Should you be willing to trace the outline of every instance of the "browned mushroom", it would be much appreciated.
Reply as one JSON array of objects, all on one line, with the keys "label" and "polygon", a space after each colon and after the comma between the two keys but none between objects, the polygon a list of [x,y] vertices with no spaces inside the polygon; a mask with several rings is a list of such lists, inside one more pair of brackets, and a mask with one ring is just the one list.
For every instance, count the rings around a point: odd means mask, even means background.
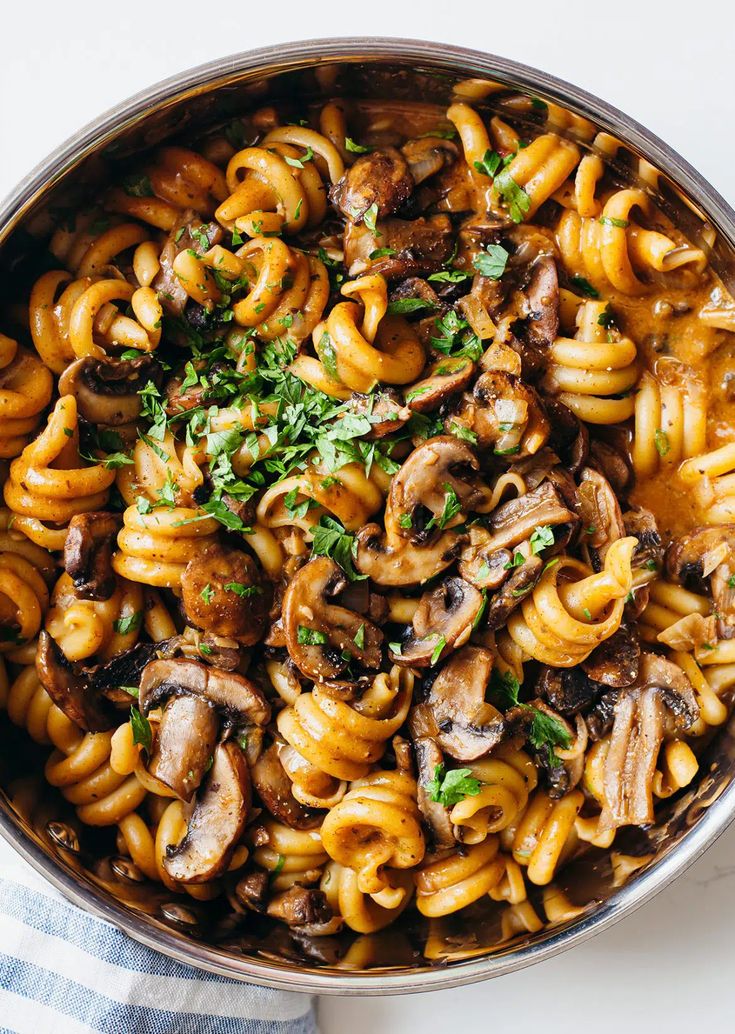
[{"label": "browned mushroom", "polygon": [[109,599],[115,590],[116,579],[111,562],[112,553],[116,545],[116,537],[121,522],[117,515],[105,512],[89,512],[73,516],[69,524],[64,547],[64,568],[74,583],[75,595],[81,599],[100,601]]},{"label": "browned mushroom", "polygon": [[323,892],[317,889],[296,885],[272,898],[267,907],[267,914],[271,917],[285,922],[288,926],[299,927],[326,924],[334,917],[332,911]]},{"label": "browned mushroom", "polygon": [[664,549],[656,519],[652,512],[644,507],[633,506],[622,515],[625,535],[637,537],[638,541],[632,560],[632,567],[635,573],[635,585],[640,586],[654,579],[661,569],[664,558]]},{"label": "browned mushroom", "polygon": [[440,137],[430,135],[408,140],[400,149],[407,162],[415,185],[418,185],[437,173],[456,159],[458,152],[457,145],[451,141]]},{"label": "browned mushroom", "polygon": [[298,571],[289,584],[283,596],[282,619],[287,648],[294,663],[306,676],[320,680],[335,677],[346,668],[351,657],[367,668],[376,669],[380,666],[383,635],[379,628],[361,615],[328,601],[346,588],[347,580],[341,568],[331,558],[320,556],[312,559]]},{"label": "browned mushroom", "polygon": [[380,524],[370,524],[363,527],[356,537],[356,568],[378,585],[389,587],[410,586],[424,583],[450,566],[456,559],[464,539],[459,533],[449,530],[442,533],[436,540],[417,544],[395,533],[385,533]]},{"label": "browned mushroom", "polygon": [[[431,364],[422,378],[406,389],[406,400],[412,411],[424,413],[434,410],[468,385],[472,378],[475,365],[469,357],[444,357]],[[449,416],[445,421],[446,430],[451,434],[458,421]]]},{"label": "browned mushroom", "polygon": [[505,625],[510,615],[522,602],[539,580],[545,563],[539,555],[531,555],[520,565],[515,567],[507,581],[488,602],[484,617],[484,625],[489,630],[496,630]]},{"label": "browned mushroom", "polygon": [[189,801],[202,782],[215,746],[222,720],[240,729],[265,725],[270,717],[270,707],[256,684],[240,675],[207,666],[197,661],[176,659],[151,661],[144,670],[140,681],[139,700],[142,711],[146,713],[163,701],[167,701],[159,724],[153,752],[148,764],[148,771],[176,794],[181,800]]},{"label": "browned mushroom", "polygon": [[428,736],[418,736],[413,743],[417,772],[417,802],[425,824],[430,834],[432,847],[436,851],[446,850],[454,847],[456,840],[448,809],[438,801],[433,801],[427,789],[428,784],[435,778],[437,766],[443,765],[443,755],[435,740]]},{"label": "browned mushroom", "polygon": [[265,911],[268,899],[269,883],[269,874],[262,870],[254,870],[242,876],[235,885],[234,894],[238,902],[253,911],[261,913]]},{"label": "browned mushroom", "polygon": [[509,550],[492,548],[492,533],[479,525],[473,525],[468,529],[469,541],[462,549],[458,568],[461,576],[479,589],[496,589],[506,581],[512,566],[512,555]]},{"label": "browned mushroom", "polygon": [[[203,223],[194,209],[187,209],[182,214],[180,221],[172,228],[160,253],[159,260],[161,269],[151,285],[158,295],[165,310],[179,317],[183,312],[188,299],[187,293],[173,269],[175,259],[182,252],[192,250],[201,255],[214,245],[220,243],[224,236],[222,228],[215,222]],[[192,230],[196,230],[196,236],[192,236]],[[203,237],[207,243],[203,244]]]},{"label": "browned mushroom", "polygon": [[[350,278],[359,275],[367,270],[381,274],[388,280],[417,275],[427,275],[438,271],[451,255],[453,246],[453,236],[451,222],[446,214],[411,220],[403,220],[394,218],[382,219],[374,231],[363,225],[346,224],[344,236],[344,259]],[[375,258],[370,257],[378,252]]]},{"label": "browned mushroom", "polygon": [[691,588],[702,589],[708,580],[717,617],[717,632],[720,639],[729,639],[735,637],[735,540],[735,523],[713,527],[697,528],[675,540],[669,546],[666,556],[666,567],[671,578]]},{"label": "browned mushroom", "polygon": [[654,817],[652,793],[653,779],[665,730],[664,707],[668,707],[674,716],[675,724],[679,730],[689,728],[700,714],[688,677],[674,663],[652,653],[644,652],[641,656],[639,676],[635,684],[619,692],[614,708],[614,721],[603,772],[604,804],[599,822],[600,830],[614,829],[623,825],[642,825],[652,822]]},{"label": "browned mushroom", "polygon": [[377,206],[377,212],[383,217],[396,211],[406,202],[414,189],[414,182],[407,162],[401,152],[390,146],[382,150],[376,150],[360,157],[347,169],[342,177],[330,190],[330,200],[345,217],[354,223],[361,223],[365,215],[373,205]]},{"label": "browned mushroom", "polygon": [[249,771],[243,752],[235,742],[228,741],[218,745],[214,751],[212,767],[197,797],[185,836],[179,844],[168,849],[163,862],[165,870],[173,880],[186,884],[200,884],[210,881],[226,870],[244,830],[251,803],[251,793]]},{"label": "browned mushroom", "polygon": [[255,644],[263,634],[267,613],[267,604],[257,565],[252,558],[242,551],[215,544],[191,558],[184,570],[181,581],[182,596],[187,618],[191,623],[222,636],[236,639],[246,647]]},{"label": "browned mushroom", "polygon": [[253,681],[235,672],[221,670],[193,660],[175,659],[171,660],[154,660],[145,667],[141,678],[139,696],[140,708],[146,713],[171,696],[191,695],[204,699],[222,712],[230,724],[265,726],[270,719],[271,709],[261,690]]},{"label": "browned mushroom", "polygon": [[577,494],[582,527],[581,551],[585,559],[595,571],[601,570],[604,563],[605,556],[612,543],[623,537],[625,532],[620,505],[610,484],[600,472],[586,466],[581,472]]},{"label": "browned mushroom", "polygon": [[296,800],[292,792],[292,784],[280,762],[277,743],[273,743],[259,758],[252,767],[251,772],[254,787],[265,807],[277,818],[293,829],[308,829],[320,824],[320,816],[318,812],[308,808]]},{"label": "browned mushroom", "polygon": [[525,290],[527,310],[524,314],[526,321],[524,338],[533,348],[548,349],[557,337],[559,326],[559,287],[556,263],[550,255],[538,257],[531,268],[531,275]]},{"label": "browned mushroom", "polygon": [[390,648],[390,659],[399,664],[423,667],[436,664],[451,651],[467,642],[482,608],[484,598],[474,587],[456,575],[447,579],[434,589],[424,594],[414,614],[411,633],[400,645],[400,651]]},{"label": "browned mushroom", "polygon": [[608,442],[594,439],[590,443],[589,450],[591,462],[609,481],[618,497],[625,497],[633,482],[633,472],[631,463],[627,453],[621,448],[617,448]]},{"label": "browned mushroom", "polygon": [[557,399],[550,396],[543,399],[551,428],[548,444],[561,460],[568,474],[575,474],[586,463],[590,449],[589,432],[586,425],[565,405]]},{"label": "browned mushroom", "polygon": [[503,715],[491,704],[485,700],[493,665],[493,654],[482,647],[466,646],[450,658],[435,680],[425,702],[414,708],[410,718],[413,738],[429,735],[436,739],[442,751],[461,761],[472,761],[484,756],[500,742],[504,734],[505,726]]},{"label": "browned mushroom", "polygon": [[638,634],[632,626],[623,623],[613,635],[598,646],[580,666],[590,679],[609,687],[619,688],[632,685],[638,677],[641,649]]},{"label": "browned mushroom", "polygon": [[466,443],[452,436],[440,436],[429,439],[415,448],[392,479],[385,521],[386,528],[415,542],[424,541],[437,528],[443,530],[461,522],[468,511],[488,512],[492,493],[479,475],[479,461]]},{"label": "browned mushroom", "polygon": [[172,790],[180,800],[189,802],[199,786],[208,768],[217,740],[220,720],[216,710],[207,700],[194,696],[171,697],[166,705],[157,732],[154,751],[148,763],[147,769],[150,774]]},{"label": "browned mushroom", "polygon": [[591,709],[600,693],[600,689],[581,668],[574,667],[565,669],[542,666],[537,677],[536,691],[541,698],[547,701],[556,712],[568,718]]},{"label": "browned mushroom", "polygon": [[111,427],[118,427],[136,421],[140,415],[142,398],[139,393],[148,381],[158,381],[161,368],[150,355],[143,355],[130,360],[108,358],[98,359],[88,356],[78,359],[65,368],[59,379],[59,393],[75,395],[79,412],[83,418],[91,423]]},{"label": "browned mushroom", "polygon": [[503,548],[511,548],[530,538],[536,528],[547,526],[552,528],[569,523],[577,525],[578,517],[562,503],[554,486],[549,481],[544,481],[534,490],[507,502],[496,508],[489,517],[489,527],[493,538],[485,545],[488,552]]},{"label": "browned mushroom", "polygon": [[475,434],[479,448],[492,449],[495,455],[513,460],[534,454],[543,447],[549,437],[550,427],[541,399],[535,390],[521,381],[519,377],[501,370],[490,370],[480,376],[474,386],[472,394],[464,394],[455,407],[456,416]]},{"label": "browned mushroom", "polygon": [[88,677],[67,661],[59,647],[47,631],[40,630],[36,653],[36,671],[41,684],[58,708],[81,729],[91,732],[102,732],[113,728],[117,723],[114,706],[90,684]]}]

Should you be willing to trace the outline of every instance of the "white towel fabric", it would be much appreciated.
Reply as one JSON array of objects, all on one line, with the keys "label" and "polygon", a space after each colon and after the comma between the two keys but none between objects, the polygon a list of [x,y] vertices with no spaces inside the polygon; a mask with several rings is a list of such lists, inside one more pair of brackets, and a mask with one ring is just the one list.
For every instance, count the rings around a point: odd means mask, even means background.
[{"label": "white towel fabric", "polygon": [[184,966],[130,939],[113,926],[72,906],[17,856],[7,844],[0,839],[0,1034],[221,1034],[318,1034],[311,1000],[308,996],[256,987]]}]

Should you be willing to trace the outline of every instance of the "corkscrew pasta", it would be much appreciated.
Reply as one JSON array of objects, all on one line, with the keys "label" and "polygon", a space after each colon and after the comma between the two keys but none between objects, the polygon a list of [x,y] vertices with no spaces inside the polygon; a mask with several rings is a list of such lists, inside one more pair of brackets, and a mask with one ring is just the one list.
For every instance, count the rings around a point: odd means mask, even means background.
[{"label": "corkscrew pasta", "polygon": [[706,769],[706,747],[731,714],[735,685],[735,431],[728,365],[733,302],[709,265],[705,245],[689,241],[657,203],[658,180],[652,167],[637,161],[623,183],[618,141],[575,114],[479,80],[467,80],[448,109],[333,98],[320,107],[247,111],[232,124],[125,159],[124,171],[54,228],[26,291],[27,323],[0,335],[0,705],[46,756],[44,772],[84,841],[86,825],[109,847],[105,884],[147,885],[248,936],[284,923],[299,945],[318,939],[331,952],[343,927],[354,935],[337,962],[343,968],[375,963],[387,929],[409,915],[424,933],[426,959],[454,958],[449,932],[456,913],[493,914],[497,945],[583,914],[560,872],[584,851],[609,851],[615,885],[654,858],[627,854],[626,827],[650,827]]}]

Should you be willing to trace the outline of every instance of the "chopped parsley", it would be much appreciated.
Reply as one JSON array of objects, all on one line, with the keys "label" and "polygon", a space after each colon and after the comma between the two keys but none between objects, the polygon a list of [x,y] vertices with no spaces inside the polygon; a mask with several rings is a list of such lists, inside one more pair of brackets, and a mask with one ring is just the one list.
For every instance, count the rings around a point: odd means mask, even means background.
[{"label": "chopped parsley", "polygon": [[366,578],[355,569],[353,562],[356,554],[356,541],[354,535],[347,533],[343,525],[334,518],[323,515],[318,526],[314,526],[310,530],[313,536],[312,549],[312,555],[317,556],[321,555],[330,557],[342,568],[350,580],[361,580]]},{"label": "chopped parsley", "polygon": [[446,773],[444,764],[437,764],[435,768],[433,777],[424,787],[433,801],[449,808],[470,796],[477,796],[480,792],[482,783],[472,775],[471,769],[467,768],[454,769]]},{"label": "chopped parsley", "polygon": [[113,621],[113,627],[114,631],[122,635],[138,630],[142,623],[143,615],[143,611],[137,611],[130,615],[125,616]]},{"label": "chopped parsley", "polygon": [[533,712],[530,726],[527,735],[528,740],[538,752],[547,751],[550,763],[555,765],[559,761],[553,749],[557,746],[568,748],[572,742],[572,738],[560,721],[540,709],[519,700],[520,682],[509,670],[501,674],[494,668],[491,678],[490,687],[490,700],[500,710],[504,712],[512,708],[517,707]]},{"label": "chopped parsley", "polygon": [[478,172],[491,178],[493,178],[500,167],[502,163],[501,157],[495,150],[486,150],[483,158],[474,162],[474,167]]},{"label": "chopped parsley", "polygon": [[345,137],[344,142],[345,149],[350,153],[359,154],[364,154],[369,152],[370,148],[358,144],[349,137]]},{"label": "chopped parsley", "polygon": [[354,643],[357,648],[363,650],[365,643],[365,626],[362,622],[353,638]]},{"label": "chopped parsley", "polygon": [[440,660],[441,655],[447,644],[446,639],[443,635],[437,637],[437,642],[431,654],[430,663],[432,667]]},{"label": "chopped parsley", "polygon": [[209,606],[210,605],[215,594],[215,591],[212,586],[208,582],[203,588],[200,593],[200,596],[205,603]]},{"label": "chopped parsley", "polygon": [[297,643],[304,645],[323,645],[328,642],[328,638],[326,634],[318,630],[299,625],[297,629]]},{"label": "chopped parsley", "polygon": [[579,275],[573,275],[569,280],[576,289],[586,296],[594,299],[599,298],[599,293],[586,278]]},{"label": "chopped parsley", "polygon": [[474,268],[484,276],[494,280],[499,280],[502,276],[505,270],[509,255],[506,249],[500,245],[489,244],[484,251],[479,253],[475,258],[473,262]]},{"label": "chopped parsley", "polygon": [[150,724],[147,718],[141,713],[137,707],[132,706],[130,710],[130,720],[133,737],[133,745],[140,745],[149,754],[152,747],[152,732]]},{"label": "chopped parsley", "polygon": [[377,231],[376,222],[379,212],[377,201],[372,203],[372,204],[363,215],[363,221],[365,225],[375,236],[381,236],[381,234]]},{"label": "chopped parsley", "polygon": [[529,539],[531,550],[533,555],[540,553],[543,549],[554,544],[555,539],[551,526],[537,526]]},{"label": "chopped parsley", "polygon": [[531,204],[531,199],[524,189],[514,180],[508,169],[504,168],[494,179],[494,186],[507,208],[511,219],[516,223],[521,223],[530,210]]},{"label": "chopped parsley", "polygon": [[263,593],[262,587],[258,585],[249,586],[236,581],[231,581],[224,584],[224,590],[233,592],[241,598],[249,598]]},{"label": "chopped parsley", "polygon": [[667,433],[661,429],[656,429],[654,436],[654,441],[655,447],[660,457],[663,458],[670,452],[670,441]]}]

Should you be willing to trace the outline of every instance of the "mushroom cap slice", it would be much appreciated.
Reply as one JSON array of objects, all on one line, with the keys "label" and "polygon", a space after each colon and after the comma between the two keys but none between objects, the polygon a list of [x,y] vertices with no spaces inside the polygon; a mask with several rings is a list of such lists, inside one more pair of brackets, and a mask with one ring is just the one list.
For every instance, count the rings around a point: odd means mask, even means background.
[{"label": "mushroom cap slice", "polygon": [[411,634],[401,645],[400,653],[390,652],[391,660],[399,664],[424,667],[434,664],[449,651],[468,640],[483,604],[483,597],[478,590],[458,576],[452,576],[431,591],[424,594],[414,615]]},{"label": "mushroom cap slice", "polygon": [[386,216],[397,210],[411,196],[414,186],[408,163],[400,151],[392,147],[387,147],[382,150],[376,150],[357,159],[330,191],[330,200],[348,220],[354,223],[361,223],[367,211],[376,203],[379,215]]},{"label": "mushroom cap slice", "polygon": [[487,754],[501,741],[505,731],[504,715],[485,699],[494,661],[492,653],[483,647],[465,646],[450,658],[433,683],[425,704],[419,706],[427,711],[436,729],[435,739],[443,751],[459,761],[473,761]]},{"label": "mushroom cap slice", "polygon": [[169,700],[164,710],[157,732],[154,752],[147,766],[148,772],[171,789],[179,799],[189,802],[199,786],[206,771],[216,743],[220,722],[215,708],[203,698],[192,696],[180,696]]},{"label": "mushroom cap slice", "polygon": [[530,346],[543,350],[548,349],[557,337],[560,319],[559,308],[560,299],[557,266],[551,255],[542,255],[533,264],[529,281],[525,289],[525,294],[527,309],[526,316],[525,339]]},{"label": "mushroom cap slice", "polygon": [[267,615],[267,603],[257,566],[254,560],[244,552],[215,543],[191,559],[184,570],[181,580],[182,597],[187,617],[192,624],[221,636],[236,639],[245,646],[253,646],[262,636]]},{"label": "mushroom cap slice", "polygon": [[154,660],[145,667],[140,681],[139,700],[141,708],[145,713],[169,697],[187,695],[202,697],[224,713],[225,717],[235,724],[250,723],[264,727],[270,719],[271,708],[258,686],[245,676],[206,665],[196,661],[181,659]]},{"label": "mushroom cap slice", "polygon": [[[406,392],[411,410],[422,413],[432,411],[449,400],[451,396],[463,390],[471,380],[476,366],[468,356],[451,357],[446,355],[431,365],[420,380],[409,387]],[[445,419],[445,425],[450,434],[453,421],[451,417]]]},{"label": "mushroom cap slice", "polygon": [[269,812],[292,829],[311,829],[320,824],[321,816],[319,812],[309,808],[297,801],[292,792],[292,784],[279,758],[279,748],[277,743],[273,743],[267,750],[263,752],[252,767],[251,774],[254,787],[260,799]]},{"label": "mushroom cap slice", "polygon": [[141,409],[140,389],[150,380],[157,380],[160,368],[152,356],[144,355],[131,360],[118,359],[96,359],[88,355],[73,362],[62,373],[59,380],[59,394],[64,395],[71,394],[75,396],[79,413],[91,423],[115,427],[131,423],[138,419]]},{"label": "mushroom cap slice", "polygon": [[602,570],[606,553],[612,543],[625,536],[625,527],[619,502],[610,484],[603,474],[590,467],[585,467],[581,472],[577,494],[582,525],[585,530],[582,545],[582,551],[594,571]]},{"label": "mushroom cap slice", "polygon": [[328,601],[347,586],[346,576],[337,563],[329,557],[319,556],[312,559],[299,570],[289,584],[283,596],[282,621],[287,647],[292,660],[304,675],[319,681],[337,676],[347,665],[349,659],[342,654],[347,653],[365,667],[376,669],[380,666],[383,635],[378,627],[361,615]]},{"label": "mushroom cap slice", "polygon": [[457,416],[476,434],[478,446],[484,449],[493,448],[496,455],[508,457],[510,461],[533,455],[545,445],[550,433],[550,425],[542,402],[537,392],[515,375],[502,370],[489,370],[481,375],[475,383],[472,393],[463,395],[457,406]]},{"label": "mushroom cap slice", "polygon": [[581,663],[581,667],[589,679],[609,687],[620,688],[633,684],[638,677],[641,652],[640,641],[636,629],[623,622],[613,635],[596,647],[586,660]]},{"label": "mushroom cap slice", "polygon": [[578,518],[560,499],[556,488],[548,481],[543,481],[536,488],[497,507],[490,516],[489,524],[493,539],[485,546],[488,552],[502,548],[512,548],[530,537],[537,527],[547,525],[554,527],[561,524],[571,523],[576,525]]},{"label": "mushroom cap slice", "polygon": [[672,542],[667,551],[666,558],[667,572],[673,580],[694,588],[701,588],[708,578],[717,619],[717,634],[720,639],[729,639],[735,637],[735,588],[731,583],[735,582],[735,523],[713,527],[703,527],[697,528]]},{"label": "mushroom cap slice", "polygon": [[108,600],[113,594],[117,584],[111,561],[113,551],[116,547],[116,537],[122,522],[117,515],[105,512],[87,512],[72,517],[69,524],[63,554],[65,570],[74,582],[75,595],[81,599],[99,601]]},{"label": "mushroom cap slice", "polygon": [[36,669],[39,680],[48,694],[59,709],[81,729],[91,732],[107,731],[118,724],[114,707],[91,684],[88,678],[78,673],[66,659],[59,647],[47,631],[42,630],[39,635],[36,656]]},{"label": "mushroom cap slice", "polygon": [[200,884],[210,881],[226,870],[235,848],[243,833],[251,803],[250,777],[244,754],[236,743],[228,741],[219,745],[214,749],[213,763],[202,789],[198,795],[185,837],[177,846],[169,849],[164,860],[164,869],[173,880],[186,884]]},{"label": "mushroom cap slice", "polygon": [[419,545],[399,536],[387,536],[379,524],[364,525],[356,537],[356,568],[378,585],[389,587],[409,586],[423,583],[449,567],[456,558],[465,538],[458,533],[451,530],[444,531],[436,541]]}]

